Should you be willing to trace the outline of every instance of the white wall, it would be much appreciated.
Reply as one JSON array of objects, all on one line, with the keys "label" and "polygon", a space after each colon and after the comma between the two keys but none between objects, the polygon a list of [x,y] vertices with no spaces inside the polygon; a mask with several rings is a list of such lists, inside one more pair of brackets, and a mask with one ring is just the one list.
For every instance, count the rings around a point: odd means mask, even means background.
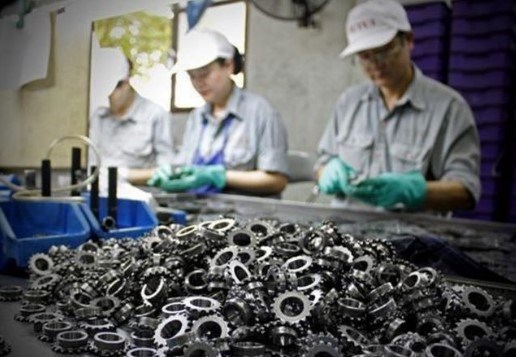
[{"label": "white wall", "polygon": [[[284,22],[266,16],[250,5],[248,30],[247,69],[247,88],[267,97],[282,114],[288,128],[291,148],[310,151],[314,150],[338,95],[347,87],[361,78],[360,71],[337,57],[345,44],[345,17],[353,1],[334,0],[316,17],[320,22],[320,29],[299,28],[295,22]],[[154,8],[169,5],[173,0],[146,1],[142,0],[76,0],[65,2],[58,2],[50,5],[56,7],[66,4],[66,12],[56,16],[53,52],[51,59],[49,80],[30,84],[17,91],[0,91],[0,167],[37,166],[52,139],[68,134],[86,134],[87,128],[90,34],[91,22],[97,19],[148,8],[151,3]],[[59,150],[53,158],[55,166],[69,166],[69,150]],[[184,121],[186,116],[177,114],[177,118]]]}]

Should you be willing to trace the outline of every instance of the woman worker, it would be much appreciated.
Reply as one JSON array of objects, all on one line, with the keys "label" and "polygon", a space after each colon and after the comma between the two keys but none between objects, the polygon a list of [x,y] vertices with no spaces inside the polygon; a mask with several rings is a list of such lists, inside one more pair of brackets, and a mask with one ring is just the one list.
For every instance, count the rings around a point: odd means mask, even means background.
[{"label": "woman worker", "polygon": [[255,195],[276,195],[282,192],[288,182],[287,153],[288,145],[286,129],[279,115],[263,97],[237,87],[231,78],[232,74],[238,74],[242,69],[242,57],[236,48],[229,42],[225,36],[215,31],[206,29],[192,29],[184,38],[184,45],[178,54],[178,60],[173,72],[187,71],[193,86],[205,101],[204,105],[193,110],[189,115],[178,159],[174,161],[175,170],[171,165],[161,166],[147,183],[169,191],[191,191],[199,193],[224,191]]}]

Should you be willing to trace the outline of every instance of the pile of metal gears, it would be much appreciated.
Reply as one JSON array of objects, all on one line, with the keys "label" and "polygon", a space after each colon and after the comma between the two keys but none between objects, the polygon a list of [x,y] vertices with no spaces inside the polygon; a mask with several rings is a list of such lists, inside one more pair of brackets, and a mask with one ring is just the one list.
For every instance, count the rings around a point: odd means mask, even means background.
[{"label": "pile of metal gears", "polygon": [[314,227],[269,220],[240,221],[229,217],[189,226],[160,226],[150,235],[137,239],[109,239],[97,243],[87,242],[76,250],[53,246],[47,254],[35,254],[30,261],[31,276],[28,289],[4,288],[1,296],[6,300],[22,299],[23,303],[15,317],[18,321],[33,324],[35,333],[57,353],[89,353],[101,356],[404,356],[450,357],[461,356],[516,356],[516,307],[513,301],[494,296],[476,286],[450,285],[435,269],[414,267],[411,263],[397,259],[394,249],[388,242],[379,240],[359,240],[338,230],[333,222],[323,222]]}]

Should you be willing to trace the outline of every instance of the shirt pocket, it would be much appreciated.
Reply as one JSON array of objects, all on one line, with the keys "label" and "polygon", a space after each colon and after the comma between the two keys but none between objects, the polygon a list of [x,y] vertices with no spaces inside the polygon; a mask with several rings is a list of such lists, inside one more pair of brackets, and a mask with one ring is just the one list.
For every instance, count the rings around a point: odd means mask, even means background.
[{"label": "shirt pocket", "polygon": [[231,168],[246,169],[250,169],[254,168],[253,165],[254,152],[249,148],[238,147],[240,148],[233,148],[225,153],[225,162],[227,166]]},{"label": "shirt pocket", "polygon": [[131,156],[136,157],[145,157],[151,154],[153,149],[152,140],[152,132],[143,128],[134,128],[130,133],[128,132],[122,143],[121,148],[124,153]]},{"label": "shirt pocket", "polygon": [[426,158],[428,157],[429,149],[425,149],[424,147],[415,145],[408,145],[401,143],[393,143],[390,148],[390,152],[392,161],[392,172],[406,172],[412,170],[419,170],[424,172],[426,169]]},{"label": "shirt pocket", "polygon": [[364,135],[354,135],[344,140],[338,140],[338,153],[341,159],[353,168],[358,174],[363,173],[367,173],[367,166],[370,160],[372,147],[373,147],[374,140],[372,136]]}]

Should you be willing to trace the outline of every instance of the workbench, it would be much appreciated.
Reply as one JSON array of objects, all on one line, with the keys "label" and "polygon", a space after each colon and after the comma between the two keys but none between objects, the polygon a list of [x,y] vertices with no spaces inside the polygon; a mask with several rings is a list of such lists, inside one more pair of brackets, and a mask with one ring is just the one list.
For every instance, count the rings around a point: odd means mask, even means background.
[{"label": "workbench", "polygon": [[[310,225],[326,220],[334,221],[343,231],[358,232],[365,227],[388,227],[389,232],[401,232],[408,227],[418,227],[436,234],[441,232],[444,237],[453,237],[459,242],[465,236],[471,239],[478,237],[485,240],[490,237],[497,238],[496,245],[505,245],[504,252],[508,257],[509,263],[516,252],[516,225],[474,221],[459,219],[448,219],[440,217],[420,214],[408,214],[337,209],[323,204],[293,202],[271,199],[220,194],[212,196],[195,198],[190,195],[155,193],[155,197],[161,206],[171,209],[186,210],[191,224],[226,217],[232,217],[240,219],[250,219],[273,220]],[[12,347],[11,356],[55,356],[48,344],[39,341],[36,337],[31,325],[19,323],[12,318],[20,307],[20,302],[1,302],[0,307],[0,333]],[[516,298],[516,285],[470,279],[457,276],[446,276],[452,282],[476,285],[494,293],[503,295],[508,298]],[[27,279],[0,274],[0,285],[19,285],[26,288]],[[512,272],[515,267],[511,266],[505,269]]]}]

